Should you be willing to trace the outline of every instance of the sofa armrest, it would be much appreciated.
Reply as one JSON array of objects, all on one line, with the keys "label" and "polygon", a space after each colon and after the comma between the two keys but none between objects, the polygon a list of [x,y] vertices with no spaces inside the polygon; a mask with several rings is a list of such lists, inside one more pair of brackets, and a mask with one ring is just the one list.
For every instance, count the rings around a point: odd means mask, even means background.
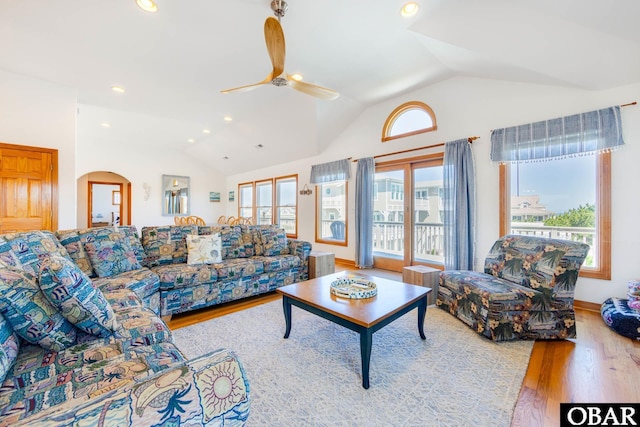
[{"label": "sofa armrest", "polygon": [[293,255],[297,255],[301,260],[301,269],[300,280],[307,280],[309,268],[308,269],[309,257],[312,247],[310,242],[294,239],[288,239],[288,244],[289,254]]},{"label": "sofa armrest", "polygon": [[244,426],[249,414],[250,403],[248,382],[241,362],[233,351],[222,349],[187,361],[182,364],[162,371],[152,376],[133,381],[121,382],[114,390],[96,390],[92,396],[70,400],[38,414],[21,420],[19,424],[13,423],[10,425],[48,426],[52,425],[69,426],[81,424],[92,425],[106,424],[122,426],[181,425],[203,425]]}]

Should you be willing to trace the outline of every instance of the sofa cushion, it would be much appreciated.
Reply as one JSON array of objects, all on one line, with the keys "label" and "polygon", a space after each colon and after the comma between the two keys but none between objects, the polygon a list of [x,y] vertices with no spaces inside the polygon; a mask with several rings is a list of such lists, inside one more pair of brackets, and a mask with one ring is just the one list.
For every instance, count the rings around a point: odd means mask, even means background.
[{"label": "sofa cushion", "polygon": [[521,285],[535,289],[540,287],[547,288],[552,288],[554,284],[557,266],[567,251],[566,242],[549,239],[542,242],[540,238],[524,236],[507,236],[496,242],[485,259],[485,273],[490,274]]},{"label": "sofa cushion", "polygon": [[15,361],[20,347],[20,343],[17,335],[7,320],[0,314],[0,384],[3,382],[8,372],[13,365]]},{"label": "sofa cushion", "polygon": [[107,336],[113,333],[117,326],[112,308],[100,290],[96,288],[88,277],[71,261],[65,258],[57,256],[52,256],[44,259],[41,268],[39,283],[44,295],[55,308],[71,323],[84,332],[101,337]]},{"label": "sofa cushion", "polygon": [[35,276],[28,272],[9,267],[0,269],[0,311],[18,335],[32,344],[37,344],[46,349],[59,350],[66,348],[76,342],[76,332],[73,326],[49,303],[36,283]]},{"label": "sofa cushion", "polygon": [[257,260],[263,263],[265,272],[274,272],[283,270],[287,270],[296,267],[300,267],[301,261],[299,257],[295,255],[279,255],[271,257],[266,256],[258,257],[253,257],[253,259]]},{"label": "sofa cushion", "polygon": [[110,277],[128,271],[141,269],[141,265],[138,261],[132,248],[126,240],[97,240],[85,243],[85,248],[89,256],[92,265],[98,277]]},{"label": "sofa cushion", "polygon": [[271,256],[288,254],[288,249],[285,229],[259,229],[260,236],[263,248],[263,256]]},{"label": "sofa cushion", "polygon": [[138,262],[142,264],[146,257],[145,253],[135,226],[120,226],[118,227],[104,227],[75,230],[61,230],[56,232],[56,235],[62,244],[66,248],[69,255],[83,271],[87,275],[92,278],[97,276],[92,265],[84,245],[88,242],[92,242],[105,240],[120,241],[126,241],[131,247],[135,255]]},{"label": "sofa cushion", "polygon": [[144,265],[148,267],[178,263],[187,263],[186,235],[191,235],[198,234],[198,227],[195,225],[188,225],[184,226],[142,227],[142,244],[147,257],[145,261]]},{"label": "sofa cushion", "polygon": [[[172,343],[160,343],[147,346],[131,347],[124,347],[119,343],[105,344],[97,340],[93,343],[74,346],[59,352],[47,352],[35,346],[29,345],[19,356],[11,377],[4,383],[0,393],[0,405],[3,414],[25,411],[30,416],[48,408],[78,399],[88,399],[135,382],[154,374],[180,365],[184,362],[184,356]],[[59,424],[51,419],[45,419],[43,425]]]},{"label": "sofa cushion", "polygon": [[183,264],[172,264],[152,267],[152,271],[159,277],[159,288],[164,291],[174,289],[178,289],[196,286],[207,283],[215,283],[218,279],[218,272],[214,265],[206,264],[193,265]]},{"label": "sofa cushion", "polygon": [[103,294],[105,298],[111,306],[114,312],[133,309],[138,310],[144,307],[140,298],[130,289],[122,288],[124,289],[105,290]]},{"label": "sofa cushion", "polygon": [[8,245],[0,245],[0,259],[3,259],[6,264],[14,266],[26,271],[37,277],[40,269],[40,261],[42,257],[54,254],[67,257],[69,256],[66,250],[52,233],[48,231],[29,231],[12,234],[6,234],[1,237]]},{"label": "sofa cushion", "polygon": [[440,274],[440,289],[447,289],[457,295],[466,295],[466,300],[476,305],[470,310],[487,310],[495,312],[525,310],[540,310],[541,293],[537,291],[488,274],[472,271],[445,271]]},{"label": "sofa cushion", "polygon": [[188,235],[186,239],[187,243],[188,259],[187,264],[191,265],[198,264],[210,264],[223,261],[222,260],[221,252],[222,244],[220,233],[216,233],[208,235]]},{"label": "sofa cushion", "polygon": [[79,235],[78,230],[62,230],[55,233],[60,242],[66,249],[71,258],[86,275],[90,277],[95,275],[91,262]]},{"label": "sofa cushion", "polygon": [[250,277],[264,273],[264,263],[257,257],[253,257],[251,258],[247,258],[229,259],[222,262],[213,264],[213,267],[217,270],[218,276],[218,281],[237,279],[245,277]]},{"label": "sofa cushion", "polygon": [[104,292],[109,290],[124,289],[130,289],[142,299],[157,293],[159,289],[159,279],[157,275],[148,268],[142,268],[125,272],[110,277],[98,278],[93,279],[93,284]]},{"label": "sofa cushion", "polygon": [[243,258],[248,258],[242,231],[241,226],[223,226],[219,227],[215,226],[202,226],[197,228],[200,235],[208,235],[218,233],[220,233],[222,244],[222,260],[230,259]]}]

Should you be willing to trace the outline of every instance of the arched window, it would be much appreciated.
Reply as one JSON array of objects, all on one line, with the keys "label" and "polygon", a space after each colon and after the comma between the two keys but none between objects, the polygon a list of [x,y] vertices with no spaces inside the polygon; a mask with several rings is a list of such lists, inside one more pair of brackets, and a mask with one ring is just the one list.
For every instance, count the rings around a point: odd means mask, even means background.
[{"label": "arched window", "polygon": [[384,124],[382,135],[382,142],[427,132],[437,130],[436,118],[434,112],[427,104],[417,101],[410,101],[399,106],[390,114]]}]

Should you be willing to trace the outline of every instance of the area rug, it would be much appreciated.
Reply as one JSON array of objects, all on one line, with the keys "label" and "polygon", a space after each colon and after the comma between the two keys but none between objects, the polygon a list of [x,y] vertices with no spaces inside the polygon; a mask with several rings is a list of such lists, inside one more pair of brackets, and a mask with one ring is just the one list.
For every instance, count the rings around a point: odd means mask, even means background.
[{"label": "area rug", "polygon": [[433,306],[428,307],[425,325],[426,340],[421,340],[417,328],[417,309],[410,312],[375,333],[373,339],[370,372],[370,388],[366,391],[362,386],[359,338],[357,333],[294,307],[292,311],[292,329],[289,339],[283,339],[285,327],[281,301],[269,303],[173,331],[177,346],[190,358],[220,348],[228,348],[237,352],[244,364],[250,382],[251,410],[247,426],[456,426],[477,425],[508,426],[528,364],[533,342],[523,341],[495,343],[477,334],[451,315]]}]

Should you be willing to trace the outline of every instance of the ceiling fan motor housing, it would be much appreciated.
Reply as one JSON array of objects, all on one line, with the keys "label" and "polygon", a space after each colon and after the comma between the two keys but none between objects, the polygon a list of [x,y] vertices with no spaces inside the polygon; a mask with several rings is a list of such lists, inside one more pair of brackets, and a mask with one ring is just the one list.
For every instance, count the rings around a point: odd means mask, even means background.
[{"label": "ceiling fan motor housing", "polygon": [[275,17],[276,15],[279,19],[280,18],[284,17],[288,7],[286,1],[282,0],[273,0],[271,3],[271,9],[273,10]]},{"label": "ceiling fan motor housing", "polygon": [[280,77],[277,77],[272,80],[272,84],[276,86],[284,86],[288,85],[288,81],[284,78]]}]

